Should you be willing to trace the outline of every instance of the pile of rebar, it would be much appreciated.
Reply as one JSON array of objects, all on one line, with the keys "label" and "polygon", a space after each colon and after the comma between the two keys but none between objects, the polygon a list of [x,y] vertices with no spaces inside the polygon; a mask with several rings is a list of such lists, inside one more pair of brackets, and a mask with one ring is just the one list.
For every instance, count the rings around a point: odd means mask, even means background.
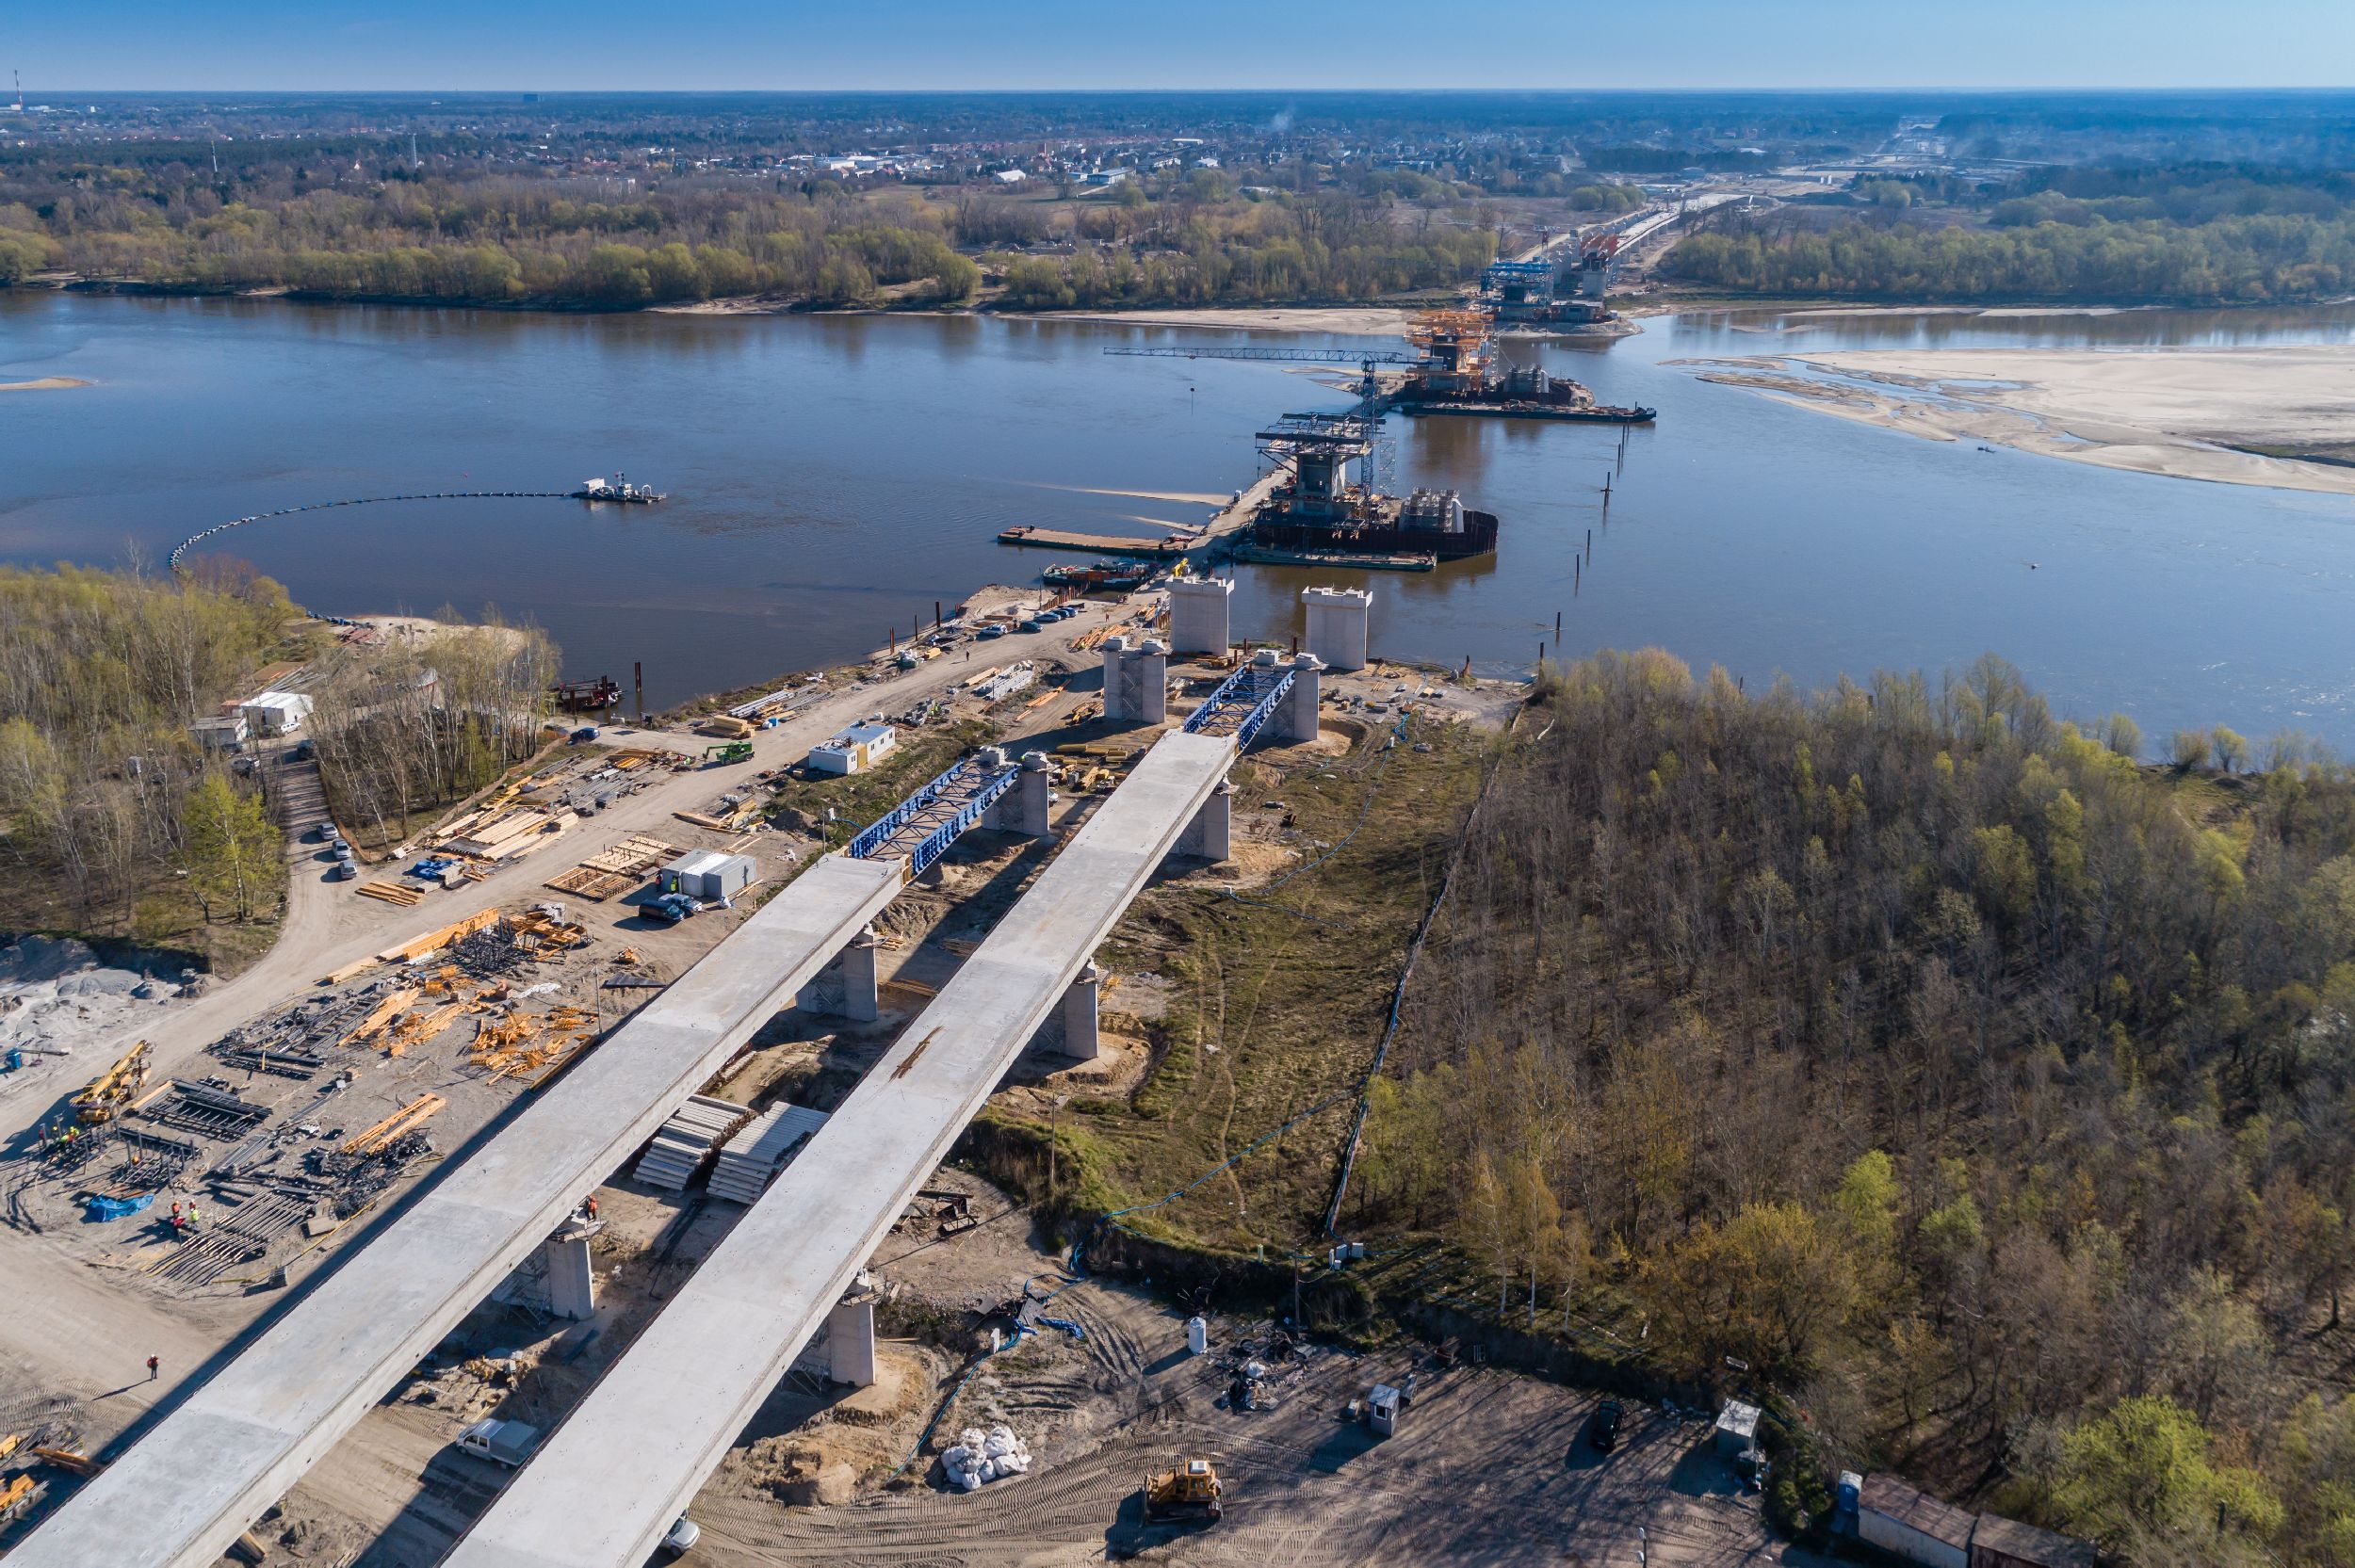
[{"label": "pile of rebar", "polygon": [[151,1275],[185,1285],[199,1286],[211,1284],[231,1268],[260,1258],[280,1235],[310,1217],[316,1210],[316,1199],[305,1192],[276,1190],[262,1195],[223,1220],[198,1233],[148,1270]]},{"label": "pile of rebar", "polygon": [[223,1061],[252,1071],[298,1079],[309,1079],[325,1065],[325,1059],[306,1052],[274,1048],[265,1045],[233,1045],[224,1042],[214,1051]]},{"label": "pile of rebar", "polygon": [[178,1130],[216,1139],[241,1138],[269,1115],[269,1107],[250,1103],[236,1095],[196,1083],[173,1079],[170,1092],[139,1108],[139,1117]]}]

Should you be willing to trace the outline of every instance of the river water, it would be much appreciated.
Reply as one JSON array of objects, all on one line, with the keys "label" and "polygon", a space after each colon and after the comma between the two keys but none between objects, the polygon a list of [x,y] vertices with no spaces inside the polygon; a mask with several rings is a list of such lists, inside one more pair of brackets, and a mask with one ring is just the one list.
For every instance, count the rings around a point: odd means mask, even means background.
[{"label": "river water", "polygon": [[[1350,401],[1296,367],[1103,356],[1106,345],[1283,343],[1354,348],[1368,341],[976,317],[576,316],[0,292],[0,381],[77,376],[91,387],[0,393],[0,560],[158,561],[179,539],[233,517],[309,502],[428,490],[560,490],[617,468],[672,493],[656,509],[595,508],[557,500],[404,503],[269,520],[208,542],[283,580],[300,602],[330,613],[498,609],[549,628],[572,675],[627,675],[642,659],[653,703],[858,655],[985,582],[1025,582],[1056,556],[998,547],[992,536],[1012,522],[1142,533],[1199,517],[1255,474],[1251,433],[1273,414]],[[1655,644],[1760,684],[1782,673],[1808,687],[1885,667],[1955,672],[1989,650],[2013,660],[2066,716],[2128,711],[2150,736],[2221,722],[2256,736],[2294,727],[2355,752],[2355,506],[2347,498],[2203,484],[1908,437],[1700,381],[1665,360],[1865,347],[2350,342],[2355,313],[2128,313],[2106,316],[1676,316],[1605,346],[1512,344],[1613,401],[1656,405],[1654,428],[1392,419],[1396,483],[1453,485],[1504,524],[1497,556],[1423,574],[1240,568],[1238,632],[1291,637],[1304,582],[1372,582],[1378,653],[1525,671],[1561,620],[1567,651]]]}]

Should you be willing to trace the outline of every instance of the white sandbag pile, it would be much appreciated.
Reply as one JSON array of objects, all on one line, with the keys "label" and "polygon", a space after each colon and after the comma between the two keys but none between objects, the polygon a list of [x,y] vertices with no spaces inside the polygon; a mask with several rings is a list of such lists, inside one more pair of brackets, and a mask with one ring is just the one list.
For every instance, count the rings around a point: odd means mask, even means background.
[{"label": "white sandbag pile", "polygon": [[1027,1446],[1007,1426],[1000,1424],[991,1428],[985,1439],[980,1429],[965,1429],[959,1445],[950,1447],[943,1456],[944,1467],[950,1484],[969,1492],[989,1481],[1028,1472],[1032,1462]]},{"label": "white sandbag pile", "polygon": [[782,1103],[743,1126],[722,1150],[707,1187],[711,1196],[749,1205],[757,1201],[777,1172],[794,1156],[802,1142],[826,1122],[828,1113]]},{"label": "white sandbag pile", "polygon": [[674,1190],[683,1189],[716,1146],[727,1139],[749,1117],[747,1107],[710,1097],[695,1094],[664,1123],[636,1165],[635,1178],[653,1187]]}]

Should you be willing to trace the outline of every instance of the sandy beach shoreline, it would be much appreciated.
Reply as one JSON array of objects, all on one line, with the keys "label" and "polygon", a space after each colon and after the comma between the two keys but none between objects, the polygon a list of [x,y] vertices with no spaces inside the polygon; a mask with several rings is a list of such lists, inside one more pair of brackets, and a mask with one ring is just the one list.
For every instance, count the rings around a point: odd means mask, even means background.
[{"label": "sandy beach shoreline", "polygon": [[2355,469],[2282,454],[2350,456],[2347,411],[2355,405],[2355,348],[2317,348],[2054,349],[2010,348],[1836,350],[1814,354],[1669,361],[1712,382],[1740,386],[1809,409],[1934,440],[1973,440],[2106,467],[2223,483],[2355,495]]},{"label": "sandy beach shoreline", "polygon": [[95,383],[84,379],[61,376],[51,376],[31,380],[9,382],[0,382],[0,392],[19,391],[59,390],[88,387]]}]

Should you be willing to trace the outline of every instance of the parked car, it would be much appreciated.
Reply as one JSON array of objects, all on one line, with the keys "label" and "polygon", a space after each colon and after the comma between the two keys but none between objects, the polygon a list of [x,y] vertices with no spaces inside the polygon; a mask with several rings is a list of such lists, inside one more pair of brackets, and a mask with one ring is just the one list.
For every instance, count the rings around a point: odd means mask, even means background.
[{"label": "parked car", "polygon": [[1616,1448],[1623,1416],[1622,1407],[1617,1400],[1606,1398],[1598,1407],[1589,1429],[1589,1441],[1598,1451],[1610,1452]]},{"label": "parked car", "polygon": [[992,623],[982,626],[976,634],[977,640],[989,640],[999,639],[1007,635],[1005,627],[1000,624]]},{"label": "parked car", "polygon": [[674,1557],[683,1554],[693,1547],[700,1539],[700,1528],[682,1513],[660,1542],[660,1550]]}]

